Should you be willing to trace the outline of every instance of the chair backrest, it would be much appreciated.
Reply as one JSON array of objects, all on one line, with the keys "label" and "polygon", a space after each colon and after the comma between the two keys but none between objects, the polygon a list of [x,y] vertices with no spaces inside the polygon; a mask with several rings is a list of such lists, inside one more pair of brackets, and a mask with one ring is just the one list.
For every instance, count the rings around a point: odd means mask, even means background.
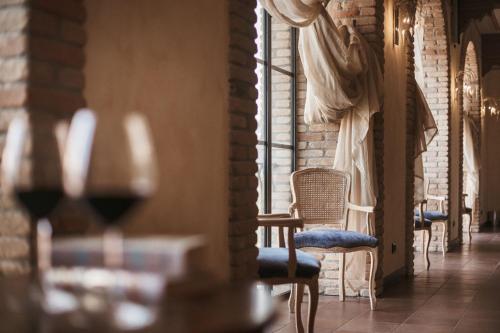
[{"label": "chair backrest", "polygon": [[346,227],[347,207],[351,184],[350,175],[347,173],[331,169],[315,168],[310,168],[294,172],[291,177],[291,183],[293,199],[293,204],[295,207],[296,217],[301,218],[305,224],[334,224],[338,225],[344,229]]}]

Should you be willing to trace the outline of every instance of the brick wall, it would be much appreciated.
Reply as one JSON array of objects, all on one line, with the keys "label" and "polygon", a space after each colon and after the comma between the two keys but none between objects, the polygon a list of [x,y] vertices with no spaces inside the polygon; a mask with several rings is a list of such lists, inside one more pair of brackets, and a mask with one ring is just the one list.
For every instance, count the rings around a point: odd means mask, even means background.
[{"label": "brick wall", "polygon": [[[30,1],[29,58],[30,75],[29,80],[29,114],[33,128],[33,146],[32,155],[37,182],[50,185],[61,183],[61,173],[57,145],[53,132],[54,124],[63,119],[69,120],[76,110],[86,105],[83,95],[85,81],[83,71],[85,61],[84,50],[86,39],[86,34],[84,27],[86,16],[86,11],[83,0],[54,0],[50,1],[38,0]],[[74,208],[61,205],[51,220],[55,233],[72,233],[85,230],[88,222],[83,219]]]},{"label": "brick wall", "polygon": [[256,232],[257,227],[256,218],[258,212],[256,204],[257,198],[257,178],[255,174],[257,170],[257,151],[256,147],[257,139],[255,132],[257,127],[256,119],[257,107],[256,103],[257,93],[255,86],[257,82],[257,77],[254,71],[256,64],[254,56],[257,50],[255,42],[256,34],[254,26],[257,18],[254,11],[256,4],[256,0],[228,0],[230,25],[229,68],[230,93],[229,100],[230,126],[230,183],[229,202],[230,206],[229,239],[231,276],[235,280],[255,277],[257,272],[256,259],[257,255],[256,240]]},{"label": "brick wall", "polygon": [[[304,108],[306,88],[306,82],[299,59],[298,62],[297,93],[297,150],[296,161],[298,169],[314,167],[332,168],[340,125],[340,121],[335,123],[320,125],[307,125],[304,121]],[[332,0],[329,6],[329,12],[337,23],[351,24],[356,19],[356,27],[366,38],[383,64],[383,2],[373,0]],[[382,266],[383,258],[383,227],[382,223],[383,217],[382,207],[383,197],[383,115],[382,112],[375,116],[374,127],[375,151],[379,194],[376,215],[376,235],[380,239],[379,264],[377,275],[377,289],[381,288],[380,281],[383,275]],[[322,261],[322,271],[320,275],[320,292],[327,295],[338,295],[338,255],[321,255]],[[368,291],[364,289],[360,293],[366,297]],[[347,295],[353,295],[352,291],[346,289]]]},{"label": "brick wall", "polygon": [[[35,180],[38,184],[49,185],[60,184],[60,173],[58,152],[53,132],[53,126],[59,119],[68,119],[75,110],[85,105],[82,92],[84,83],[83,75],[85,34],[83,27],[85,19],[85,9],[81,0],[26,1],[18,0],[1,0],[0,5],[0,108],[1,115],[0,135],[3,141],[8,124],[13,117],[21,113],[28,114],[32,128],[32,142],[30,154]],[[25,272],[28,268],[29,240],[29,221],[13,202],[2,201],[0,212],[0,273]],[[56,230],[63,228],[54,222]]]},{"label": "brick wall", "polygon": [[406,117],[406,189],[405,228],[405,274],[412,277],[414,273],[414,211],[415,176],[415,139],[416,103],[416,94],[417,84],[415,79],[414,40],[411,33],[405,41],[406,59],[407,59],[406,66],[407,81],[406,94],[406,106],[407,110]]},{"label": "brick wall", "polygon": [[[424,80],[425,86],[423,90],[437,124],[439,132],[423,155],[425,177],[430,180],[429,193],[436,195],[442,195],[449,196],[449,182],[450,158],[449,154],[450,144],[450,133],[449,118],[450,106],[448,46],[442,0],[420,0],[417,5],[416,18],[417,22],[424,25],[424,38],[423,63],[425,76]],[[441,231],[435,225],[430,247],[430,251],[441,251]],[[420,232],[416,236],[416,250],[421,250]],[[431,210],[437,209],[437,203],[431,200],[427,206]]]},{"label": "brick wall", "polygon": [[[11,119],[21,114],[26,114],[27,103],[28,69],[27,48],[28,10],[27,1],[21,0],[0,0],[0,145],[3,149],[6,131]],[[29,247],[28,242],[29,222],[25,215],[20,212],[13,202],[2,197],[0,204],[0,275],[26,272],[29,267],[28,259]]]}]

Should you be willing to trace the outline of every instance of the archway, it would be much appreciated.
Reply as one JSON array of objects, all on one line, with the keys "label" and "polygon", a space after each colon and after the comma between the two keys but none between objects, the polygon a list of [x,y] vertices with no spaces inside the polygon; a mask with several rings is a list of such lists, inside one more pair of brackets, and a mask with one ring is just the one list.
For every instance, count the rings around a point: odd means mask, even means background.
[{"label": "archway", "polygon": [[[476,49],[472,41],[469,41],[465,50],[465,55],[462,70],[457,74],[457,79],[463,82],[457,82],[457,86],[462,92],[458,94],[461,104],[460,112],[461,118],[461,134],[462,138],[461,145],[462,166],[460,178],[462,182],[462,193],[466,194],[465,201],[465,206],[472,209],[472,222],[467,219],[467,223],[461,223],[462,231],[466,232],[469,227],[469,222],[471,231],[478,232],[480,220],[479,197],[479,168],[481,121],[481,105],[479,83],[479,67]],[[465,240],[469,237],[462,237]],[[461,215],[462,219],[465,215]]]}]

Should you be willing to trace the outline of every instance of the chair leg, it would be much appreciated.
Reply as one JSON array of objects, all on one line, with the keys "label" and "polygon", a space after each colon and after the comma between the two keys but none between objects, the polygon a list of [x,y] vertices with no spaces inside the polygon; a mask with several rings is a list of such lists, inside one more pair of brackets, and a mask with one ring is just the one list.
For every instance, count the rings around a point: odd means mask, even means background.
[{"label": "chair leg", "polygon": [[469,244],[471,244],[472,240],[472,213],[470,213],[469,216],[469,226],[468,230],[469,236],[468,234],[469,238]]},{"label": "chair leg", "polygon": [[369,285],[369,290],[370,306],[372,311],[376,309],[376,304],[377,300],[376,299],[375,284],[375,280],[378,263],[378,255],[377,248],[373,249],[375,250],[369,251],[371,262],[370,268]]},{"label": "chair leg", "polygon": [[296,288],[296,284],[291,284],[291,289],[288,304],[290,313],[294,313],[295,311],[296,297],[295,299]]},{"label": "chair leg", "polygon": [[446,242],[447,228],[447,223],[445,222],[441,224],[443,225],[442,239],[442,255],[445,256],[445,246]]},{"label": "chair leg", "polygon": [[340,253],[339,260],[339,300],[343,302],[345,299],[345,253]]},{"label": "chair leg", "polygon": [[427,236],[427,243],[424,247],[424,255],[426,259],[427,263],[427,270],[431,269],[430,268],[429,249],[430,243],[432,236],[432,227],[430,227],[428,228],[423,230],[423,235],[424,239],[426,234]]},{"label": "chair leg", "polygon": [[313,279],[313,281],[308,285],[309,293],[309,297],[308,320],[308,328],[307,332],[309,333],[313,333],[314,331],[314,327],[316,312],[317,311],[319,295],[318,279],[317,277]]},{"label": "chair leg", "polygon": [[299,333],[303,333],[304,331],[301,314],[301,307],[304,290],[304,284],[296,284],[295,289],[295,320],[296,332]]}]

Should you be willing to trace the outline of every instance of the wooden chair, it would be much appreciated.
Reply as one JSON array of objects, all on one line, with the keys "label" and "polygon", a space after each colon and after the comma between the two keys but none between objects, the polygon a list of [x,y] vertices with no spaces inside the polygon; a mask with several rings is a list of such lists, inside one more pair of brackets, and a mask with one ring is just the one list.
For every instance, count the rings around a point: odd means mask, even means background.
[{"label": "wooden chair", "polygon": [[[442,227],[441,239],[442,243],[442,255],[445,256],[446,250],[446,239],[448,224],[448,215],[445,211],[444,206],[445,201],[447,200],[447,196],[441,196],[433,195],[428,193],[429,184],[429,180],[426,181],[426,186],[424,206],[423,212],[424,218],[431,221],[433,225],[435,224],[443,226]],[[438,210],[426,210],[429,201],[436,201],[438,204]],[[419,216],[420,213],[417,209],[416,216]]]},{"label": "wooden chair", "polygon": [[468,231],[469,243],[471,243],[472,239],[472,229],[473,213],[472,215],[473,209],[471,208],[466,207],[466,200],[465,200],[468,195],[466,194],[462,194],[462,215],[467,215],[469,216],[468,225]]},{"label": "wooden chair", "polygon": [[[432,236],[432,221],[424,218],[423,222],[421,216],[423,216],[424,206],[426,202],[424,201],[418,203],[418,208],[419,214],[414,216],[414,231],[422,231],[422,248],[424,253],[424,257],[426,258],[427,265],[426,269],[429,270],[430,268],[429,249],[430,243]],[[426,236],[427,234],[427,240]]]},{"label": "wooden chair", "polygon": [[[288,214],[268,214],[259,216],[258,221],[258,226],[267,228],[279,227],[279,248],[260,248],[257,260],[259,268],[258,272],[260,280],[270,285],[293,284],[298,286],[295,289],[295,298],[300,301],[295,302],[295,309],[290,311],[295,313],[295,324],[297,332],[301,333],[304,332],[301,316],[301,309],[302,297],[305,285],[308,285],[309,295],[308,320],[308,333],[314,332],[314,324],[319,295],[318,282],[319,273],[321,268],[321,263],[312,255],[296,249],[295,245],[294,234],[296,228],[302,228],[303,224],[302,220],[297,218],[293,218]],[[284,228],[288,228],[288,248],[286,248],[284,233]]]},{"label": "wooden chair", "polygon": [[[302,219],[311,229],[295,234],[295,242],[297,247],[307,251],[311,251],[323,253],[340,253],[339,268],[339,297],[342,302],[345,298],[345,254],[358,251],[365,251],[369,253],[371,261],[369,281],[369,289],[370,305],[372,310],[376,308],[375,280],[378,258],[378,239],[373,237],[374,229],[370,216],[374,211],[374,207],[361,207],[348,202],[350,191],[350,174],[332,169],[312,168],[294,172],[291,177],[291,183],[293,198],[293,202],[289,209],[292,216]],[[352,210],[364,213],[368,234],[347,230],[349,213]]]}]

